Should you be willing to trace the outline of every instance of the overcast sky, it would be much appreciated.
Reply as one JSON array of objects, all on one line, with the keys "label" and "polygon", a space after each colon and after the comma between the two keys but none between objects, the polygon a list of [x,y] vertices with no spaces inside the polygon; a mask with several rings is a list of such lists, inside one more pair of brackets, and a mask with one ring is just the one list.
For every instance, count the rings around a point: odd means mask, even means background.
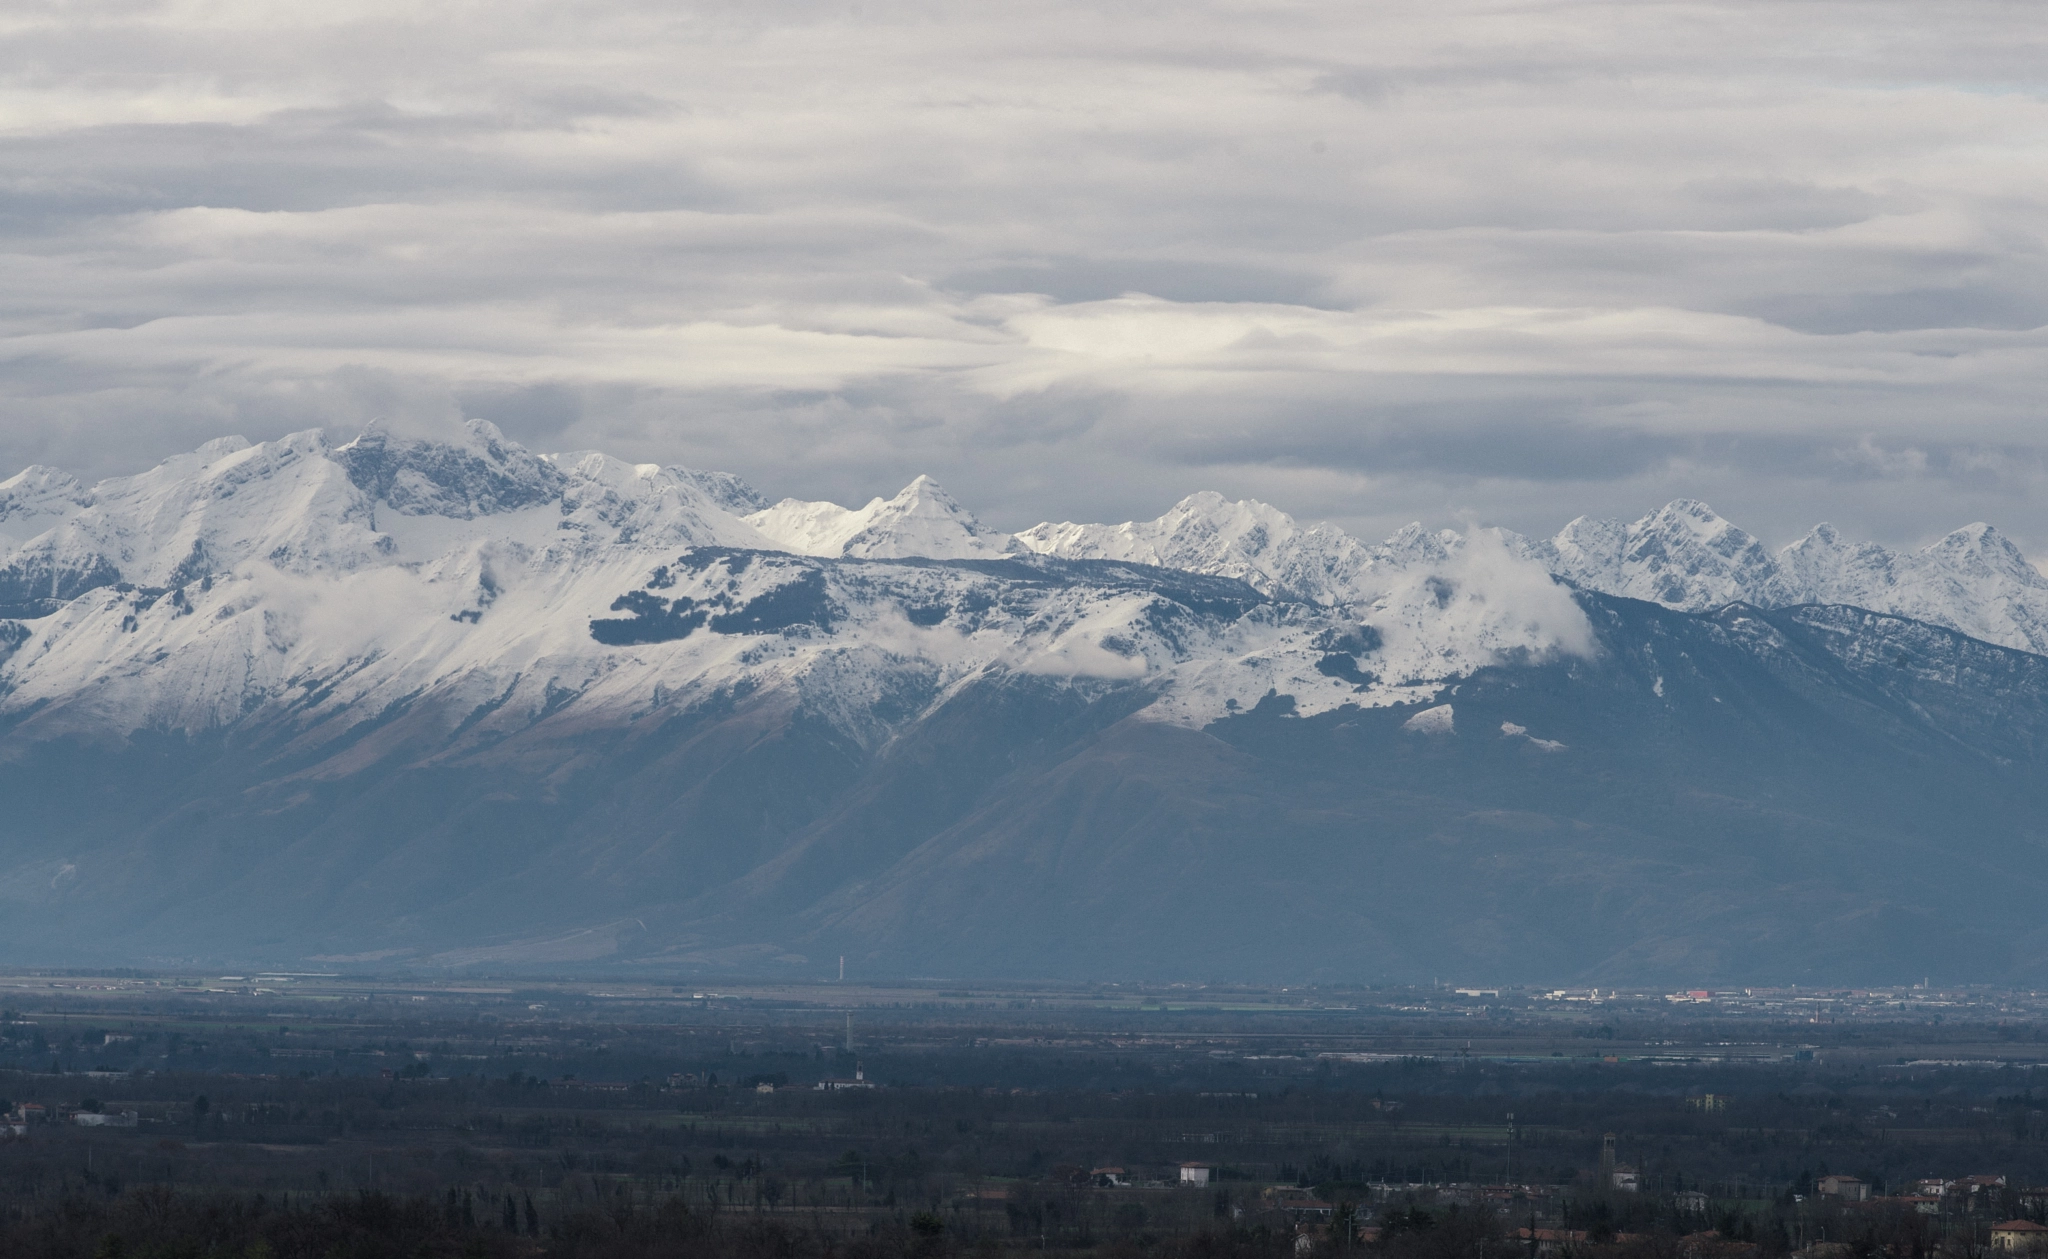
[{"label": "overcast sky", "polygon": [[2048,553],[2047,50],[2038,7],[2019,3],[1488,3],[852,4],[80,2],[18,0],[0,13],[0,466],[55,463],[88,478],[133,470],[213,436],[486,417],[529,446],[736,470],[768,493],[859,502],[929,471],[993,525],[1153,516],[1185,493],[1211,487],[1377,536],[1408,520],[1490,522],[1546,533],[1576,514],[1630,515],[1690,495],[1780,543],[1821,519],[1899,545],[1981,518]]}]

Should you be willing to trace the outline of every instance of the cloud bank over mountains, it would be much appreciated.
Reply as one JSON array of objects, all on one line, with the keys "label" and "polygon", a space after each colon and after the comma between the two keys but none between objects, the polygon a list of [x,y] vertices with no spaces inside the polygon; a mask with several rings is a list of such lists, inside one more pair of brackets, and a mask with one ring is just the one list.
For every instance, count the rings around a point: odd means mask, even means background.
[{"label": "cloud bank over mountains", "polygon": [[0,465],[59,464],[94,479],[233,430],[264,439],[323,425],[348,434],[380,415],[400,430],[480,415],[536,449],[605,448],[648,463],[722,467],[814,499],[855,502],[928,471],[1010,531],[1040,518],[1124,519],[1205,483],[1381,537],[1407,520],[1478,517],[1532,533],[1568,501],[1607,516],[1677,497],[1707,498],[1779,541],[1820,515],[1895,546],[1924,544],[1955,519],[1996,518],[2031,546],[2048,539],[2038,415],[2048,349],[2038,34],[1997,6],[1568,3],[1090,7],[771,4],[724,9],[611,3],[434,11],[355,2],[313,9],[164,3],[25,8],[0,29],[9,296],[0,310]]}]

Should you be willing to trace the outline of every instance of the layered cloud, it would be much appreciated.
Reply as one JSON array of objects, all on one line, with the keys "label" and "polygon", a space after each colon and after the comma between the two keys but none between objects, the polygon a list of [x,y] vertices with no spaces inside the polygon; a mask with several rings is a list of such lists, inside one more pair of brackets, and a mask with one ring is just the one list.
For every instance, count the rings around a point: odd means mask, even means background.
[{"label": "layered cloud", "polygon": [[10,275],[0,307],[0,464],[59,463],[91,477],[232,429],[258,439],[313,424],[424,426],[481,415],[531,444],[736,469],[774,493],[860,502],[928,470],[1011,529],[1036,519],[1145,517],[1197,486],[1256,496],[1375,535],[1411,518],[1484,518],[1539,532],[1580,511],[1622,514],[1689,493],[1786,534],[1822,516],[1902,544],[1984,517],[2037,547],[2048,539],[2040,429],[2048,318],[2039,36],[2004,5],[1564,3],[1028,5],[449,6],[144,3],[18,6],[0,26],[0,239]]}]

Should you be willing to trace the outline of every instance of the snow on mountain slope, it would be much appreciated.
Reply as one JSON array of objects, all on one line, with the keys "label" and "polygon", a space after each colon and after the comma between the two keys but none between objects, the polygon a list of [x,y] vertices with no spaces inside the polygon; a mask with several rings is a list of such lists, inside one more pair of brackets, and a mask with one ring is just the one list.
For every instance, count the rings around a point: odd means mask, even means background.
[{"label": "snow on mountain slope", "polygon": [[0,617],[45,615],[82,591],[117,578],[97,552],[68,551],[54,546],[27,551],[28,544],[53,532],[91,504],[91,496],[75,479],[55,469],[35,465],[0,484]]},{"label": "snow on mountain slope", "polygon": [[920,475],[890,500],[877,497],[860,509],[848,509],[833,503],[785,499],[745,518],[781,549],[812,556],[867,558],[988,558],[1015,551],[1009,536],[986,528],[931,478]]},{"label": "snow on mountain slope", "polygon": [[1017,534],[1017,541],[1034,552],[1074,559],[1108,559],[1157,565],[1236,578],[1268,594],[1291,593],[1323,603],[1348,602],[1356,597],[1356,578],[1374,563],[1368,549],[1340,531],[1321,526],[1303,530],[1287,514],[1256,500],[1231,501],[1211,491],[1185,497],[1156,520],[1115,525],[1062,523],[1043,523]]},{"label": "snow on mountain slope", "polygon": [[1370,603],[1320,612],[1314,637],[1281,636],[1238,657],[1191,662],[1152,711],[1163,718],[1197,726],[1242,706],[1246,671],[1292,699],[1292,710],[1304,716],[1354,704],[1362,708],[1432,701],[1454,680],[1489,665],[1591,657],[1598,653],[1591,624],[1569,591],[1542,568],[1514,554],[1491,532],[1479,531],[1433,563],[1403,568],[1390,564],[1377,571],[1386,585]]},{"label": "snow on mountain slope", "polygon": [[1706,610],[1739,600],[1773,602],[1779,567],[1764,544],[1695,500],[1677,500],[1629,525],[1579,518],[1567,524],[1552,541],[1536,544],[1531,552],[1558,573],[1583,586],[1690,611]]},{"label": "snow on mountain slope", "polygon": [[[588,720],[625,721],[655,702],[686,707],[723,691],[790,692],[863,743],[887,737],[883,698],[907,718],[966,680],[995,671],[1040,675],[1072,685],[1139,684],[1157,693],[1156,718],[1199,725],[1275,692],[1296,696],[1300,712],[1413,701],[1415,689],[1492,662],[1500,643],[1471,633],[1448,641],[1395,616],[1382,636],[1304,605],[1270,603],[1242,585],[1171,575],[1134,581],[1129,570],[1076,572],[1030,560],[996,573],[924,563],[852,562],[720,548],[682,548],[668,564],[650,564],[646,551],[620,549],[579,559],[514,543],[453,551],[438,562],[308,576],[256,562],[167,594],[104,587],[39,620],[4,669],[0,711],[20,715],[31,737],[125,733],[140,728],[204,731],[242,723],[324,726],[323,741],[428,695],[450,700],[447,728],[475,739],[507,734],[572,700]],[[1408,613],[1439,596],[1425,593],[1401,609]]]},{"label": "snow on mountain slope", "polygon": [[858,510],[787,500],[770,507],[734,476],[624,462],[594,451],[537,456],[478,421],[460,442],[402,441],[374,431],[337,445],[315,431],[256,445],[232,437],[89,489],[50,469],[31,469],[0,486],[0,706],[43,733],[222,728],[254,720],[331,733],[432,696],[473,739],[570,706],[598,721],[721,692],[788,694],[865,743],[971,679],[1011,672],[1080,687],[1139,686],[1148,718],[1193,726],[1283,696],[1301,713],[1426,701],[1485,665],[1593,654],[1591,626],[1558,574],[1581,586],[1695,611],[1728,604],[1843,603],[1925,620],[2006,645],[2048,648],[2048,582],[1996,531],[1974,525],[1910,556],[1847,543],[1825,526],[1776,556],[1703,504],[1682,499],[1632,524],[1579,519],[1545,542],[1481,528],[1466,535],[1411,525],[1370,547],[1327,525],[1304,527],[1270,505],[1197,493],[1147,523],[1039,525],[1014,538],[988,529],[927,477]]},{"label": "snow on mountain slope", "polygon": [[[663,470],[678,481],[700,492],[721,510],[734,515],[744,515],[765,509],[771,504],[750,485],[737,475],[726,472],[701,470],[673,466]],[[652,465],[634,465],[643,468]]]},{"label": "snow on mountain slope", "polygon": [[76,479],[56,469],[38,465],[30,467],[0,483],[0,555],[16,549],[29,540],[55,527],[90,503],[90,495]]},{"label": "snow on mountain slope", "polygon": [[[737,478],[627,463],[591,451],[538,457],[478,422],[460,443],[400,441],[374,431],[337,446],[315,431],[257,445],[230,438],[87,490],[43,469],[8,482],[7,518],[45,527],[2,557],[30,597],[16,598],[0,671],[0,712],[25,719],[27,733],[119,735],[142,728],[200,731],[259,721],[333,733],[432,696],[473,739],[572,705],[599,721],[722,691],[787,692],[862,741],[970,678],[1006,671],[1078,686],[1140,685],[1155,719],[1199,725],[1278,693],[1303,712],[1411,702],[1486,664],[1588,649],[1582,615],[1538,567],[1418,529],[1372,551],[1329,529],[1300,530],[1270,507],[1197,500],[1144,556],[1205,563],[1221,575],[1169,576],[1179,567],[1041,558],[984,527],[927,477],[858,511],[789,501],[742,518],[727,509],[759,501]],[[1224,529],[1202,529],[1201,507],[1228,508]],[[1007,558],[996,569],[948,567],[943,560]]]},{"label": "snow on mountain slope", "polygon": [[[473,664],[474,628],[511,583],[542,574],[568,575],[606,558],[641,567],[650,550],[702,545],[765,547],[768,541],[713,500],[759,501],[737,478],[627,465],[597,455],[537,458],[479,422],[464,443],[400,442],[373,431],[338,447],[314,431],[259,445],[224,438],[138,474],[83,489],[61,474],[36,468],[7,482],[0,502],[14,545],[0,555],[0,615],[11,615],[0,685],[7,710],[51,704],[64,721],[118,732],[149,724],[197,730],[229,723],[309,679],[368,669],[406,685],[433,685]],[[540,623],[526,645],[548,641],[550,625]]]},{"label": "snow on mountain slope", "polygon": [[1379,597],[1411,567],[1443,564],[1465,540],[1453,531],[1429,532],[1418,524],[1408,526],[1377,547],[1367,547],[1341,530],[1321,524],[1305,528],[1284,512],[1256,500],[1231,501],[1211,491],[1187,496],[1156,520],[1115,524],[1042,523],[1016,535],[1018,543],[1038,553],[1074,559],[1112,559],[1151,564],[1237,578],[1266,593],[1306,599],[1324,605],[1353,604]]},{"label": "snow on mountain slope", "polygon": [[2008,539],[1986,524],[1976,523],[1954,531],[1917,552],[1894,552],[1874,544],[1850,545],[1824,524],[1779,553],[1787,601],[1848,604],[1944,625],[1992,643],[2048,654],[2048,581]]},{"label": "snow on mountain slope", "polygon": [[2048,654],[2048,581],[2007,538],[1983,523],[1960,528],[1918,552],[1896,552],[1873,543],[1851,543],[1826,523],[1773,555],[1761,542],[1694,500],[1677,500],[1632,523],[1578,518],[1550,540],[1524,543],[1523,551],[1581,587],[1702,612],[1739,600],[1771,608],[1813,603],[1851,605],[1946,626],[1999,645]]},{"label": "snow on mountain slope", "polygon": [[370,504],[331,458],[320,435],[309,432],[255,447],[237,438],[217,440],[138,475],[104,481],[83,496],[85,501],[0,560],[0,614],[40,616],[90,589],[122,582],[173,587],[254,557],[289,571],[343,571],[378,561],[387,549],[370,527]]},{"label": "snow on mountain slope", "polygon": [[[1874,544],[1850,544],[1827,524],[1777,553],[1697,500],[1680,499],[1631,523],[1579,517],[1551,538],[1533,540],[1499,530],[1481,529],[1510,552],[1582,587],[1690,611],[1705,611],[1741,601],[1771,608],[1834,602],[1925,620],[2004,646],[2048,654],[2048,580],[2005,538],[1987,525],[1970,525],[1915,553],[1899,553]],[[1035,552],[1071,558],[1110,558],[1236,577],[1269,594],[1285,594],[1332,606],[1369,606],[1387,597],[1411,571],[1439,571],[1468,545],[1464,535],[1412,524],[1370,547],[1326,524],[1303,529],[1287,514],[1262,503],[1203,493],[1188,496],[1156,520],[1118,524],[1045,523],[1020,532],[1016,541]]]},{"label": "snow on mountain slope", "polygon": [[564,470],[567,478],[559,502],[560,532],[579,535],[592,546],[616,545],[653,549],[705,544],[769,549],[774,543],[733,514],[734,507],[759,503],[759,496],[737,478],[651,464],[631,464],[594,451],[546,456],[549,462]]},{"label": "snow on mountain slope", "polygon": [[1851,543],[1832,524],[1822,523],[1779,552],[1776,559],[1781,571],[1773,577],[1774,595],[1806,595],[1814,602],[1853,603],[1895,583],[1898,554],[1876,543]]},{"label": "snow on mountain slope", "polygon": [[[221,438],[136,476],[112,478],[87,490],[54,469],[33,468],[0,485],[0,562],[12,568],[113,570],[112,581],[169,587],[256,557],[296,573],[347,571],[369,565],[434,558],[463,539],[531,534],[513,519],[539,509],[550,514],[548,527],[524,540],[658,546],[698,543],[765,545],[765,540],[724,506],[759,501],[745,485],[728,475],[630,465],[599,455],[533,456],[484,422],[471,422],[467,445],[392,440],[376,430],[336,447],[315,430],[254,446],[239,438]],[[436,522],[412,531],[418,544],[402,557],[398,541],[408,521]]]}]

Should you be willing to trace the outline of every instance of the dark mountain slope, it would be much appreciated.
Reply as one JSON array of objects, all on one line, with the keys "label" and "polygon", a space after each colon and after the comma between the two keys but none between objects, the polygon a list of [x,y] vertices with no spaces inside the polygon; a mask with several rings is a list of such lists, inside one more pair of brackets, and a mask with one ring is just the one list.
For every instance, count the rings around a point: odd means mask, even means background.
[{"label": "dark mountain slope", "polygon": [[2048,661],[1901,619],[1821,607],[1768,614],[1738,606],[1704,617],[1589,595],[1606,651],[1598,662],[1482,671],[1450,695],[1456,733],[1432,738],[1402,728],[1413,710],[1341,712],[1296,719],[1277,704],[1196,733],[1130,720],[1075,748],[1056,769],[1008,776],[971,812],[887,873],[819,904],[809,939],[833,949],[873,949],[873,964],[915,969],[939,948],[963,971],[1026,970],[1050,957],[1062,972],[1216,976],[1481,974],[1496,979],[1904,978],[1915,967],[1956,975],[2033,973],[2041,958],[2026,940],[2048,887],[2041,809],[2048,794],[2031,751],[2048,725]]}]

